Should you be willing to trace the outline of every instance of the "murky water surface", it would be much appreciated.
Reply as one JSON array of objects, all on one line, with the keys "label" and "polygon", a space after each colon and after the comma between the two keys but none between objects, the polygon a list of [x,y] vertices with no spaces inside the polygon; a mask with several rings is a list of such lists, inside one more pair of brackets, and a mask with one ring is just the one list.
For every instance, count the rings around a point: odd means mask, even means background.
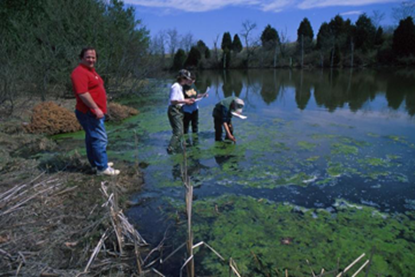
[{"label": "murky water surface", "polygon": [[[210,85],[210,96],[200,102],[199,135],[187,137],[188,171],[195,189],[194,231],[196,240],[204,240],[214,247],[226,258],[233,257],[245,276],[258,276],[259,272],[276,277],[288,268],[293,277],[311,275],[305,258],[311,263],[313,270],[320,272],[321,268],[335,269],[340,258],[340,267],[345,267],[362,253],[374,257],[369,276],[405,276],[415,270],[414,256],[415,174],[415,72],[406,70],[396,71],[333,71],[316,69],[312,71],[270,70],[218,72],[209,71],[198,74],[197,86],[202,92]],[[184,189],[180,178],[182,155],[168,155],[165,150],[172,132],[167,117],[168,83],[173,80],[166,80],[165,89],[147,99],[131,99],[125,102],[138,108],[142,113],[120,125],[109,127],[109,155],[114,159],[149,164],[144,170],[146,185],[143,193],[131,197],[138,205],[128,210],[128,215],[137,225],[143,236],[156,245],[163,237],[167,228],[168,246],[172,250],[184,240],[184,220]],[[217,101],[234,94],[246,102],[244,113],[249,119],[233,119],[237,144],[215,143],[212,110]],[[211,252],[204,249],[197,254],[197,271],[215,276],[228,276],[228,266],[220,263]],[[161,268],[174,277],[180,265]],[[177,254],[181,263],[184,254]]]}]

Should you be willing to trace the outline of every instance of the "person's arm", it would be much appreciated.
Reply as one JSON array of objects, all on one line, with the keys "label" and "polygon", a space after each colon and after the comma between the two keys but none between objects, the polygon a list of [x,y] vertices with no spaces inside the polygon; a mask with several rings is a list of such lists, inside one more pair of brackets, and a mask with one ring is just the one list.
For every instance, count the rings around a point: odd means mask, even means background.
[{"label": "person's arm", "polygon": [[210,95],[207,93],[203,94],[198,94],[196,98],[196,99],[208,97]]},{"label": "person's arm", "polygon": [[79,97],[84,104],[91,109],[95,111],[94,112],[97,118],[100,119],[104,117],[104,113],[102,111],[95,102],[89,92],[84,92],[86,93],[79,94]]},{"label": "person's arm", "polygon": [[187,98],[189,99],[179,100],[172,100],[169,102],[173,105],[182,104],[190,105],[194,103],[196,101],[192,98]]},{"label": "person's arm", "polygon": [[232,134],[230,130],[229,125],[225,122],[224,121],[223,125],[225,129],[227,136],[229,139],[236,143],[236,139]]},{"label": "person's arm", "polygon": [[208,91],[210,90],[210,86],[209,88],[208,86],[205,92],[206,93],[199,93],[199,91],[197,91],[197,97],[195,98],[199,99],[197,98],[207,97],[209,96]]}]

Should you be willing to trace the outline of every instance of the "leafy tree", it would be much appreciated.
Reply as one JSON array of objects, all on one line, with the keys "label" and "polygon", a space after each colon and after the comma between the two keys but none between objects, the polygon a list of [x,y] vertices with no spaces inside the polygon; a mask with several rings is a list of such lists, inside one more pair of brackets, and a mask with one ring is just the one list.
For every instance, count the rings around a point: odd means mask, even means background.
[{"label": "leafy tree", "polygon": [[211,55],[211,52],[209,48],[206,48],[204,55],[206,59],[210,59]]},{"label": "leafy tree", "polygon": [[335,66],[341,58],[341,53],[344,52],[352,51],[352,57],[353,55],[354,43],[353,41],[354,27],[349,19],[345,21],[340,15],[336,15],[329,23],[323,23],[320,27],[319,32],[317,35],[317,43],[316,48],[320,50],[320,54],[322,58],[321,64],[323,65],[323,56],[328,52],[330,52],[330,66]]},{"label": "leafy tree", "polygon": [[412,17],[408,17],[405,19],[400,21],[398,26],[395,30],[393,36],[393,42],[392,47],[395,53],[399,56],[407,56],[415,53],[415,26]]},{"label": "leafy tree", "polygon": [[376,32],[375,39],[375,43],[374,41],[375,46],[380,46],[382,45],[384,41],[383,34],[383,29],[382,27],[378,27]]},{"label": "leafy tree", "polygon": [[191,67],[197,67],[202,57],[202,56],[197,47],[193,46],[194,47],[191,47],[190,51],[184,65],[186,68]]},{"label": "leafy tree", "polygon": [[226,49],[231,50],[232,48],[232,43],[231,36],[229,32],[225,32],[222,39],[221,48],[224,52]]},{"label": "leafy tree", "polygon": [[309,52],[311,49],[311,47],[314,35],[311,25],[308,19],[304,18],[299,27],[297,31],[297,43],[299,50],[306,52]]},{"label": "leafy tree", "polygon": [[202,56],[207,59],[211,58],[210,57],[210,52],[209,48],[206,45],[202,40],[199,40],[196,45],[197,49],[201,55]]},{"label": "leafy tree", "polygon": [[323,68],[324,64],[324,58],[328,51],[329,53],[330,51],[330,57],[334,57],[332,53],[334,49],[336,40],[333,31],[330,27],[328,23],[324,22],[320,27],[319,31],[317,35],[317,43],[316,48],[319,50],[321,58],[321,65]]},{"label": "leafy tree", "polygon": [[184,63],[186,59],[186,54],[184,50],[179,48],[174,56],[173,64],[172,69],[177,70],[183,68]]},{"label": "leafy tree", "polygon": [[227,48],[225,48],[225,50],[223,52],[222,58],[221,63],[222,61],[222,66],[220,67],[224,68],[228,68],[230,67],[231,57],[231,51]]},{"label": "leafy tree", "polygon": [[323,23],[320,27],[319,31],[317,35],[317,41],[316,48],[318,49],[322,49],[326,47],[329,41],[334,41],[334,35],[328,23],[324,22]]},{"label": "leafy tree", "polygon": [[347,49],[351,41],[354,41],[354,37],[356,30],[356,26],[351,23],[350,19],[347,19],[344,24],[343,29],[343,35],[345,38],[345,46]]},{"label": "leafy tree", "polygon": [[280,43],[280,39],[278,33],[275,28],[274,28],[269,25],[267,25],[263,31],[261,36],[261,40],[263,48],[267,50],[272,49],[273,49]]},{"label": "leafy tree", "polygon": [[366,14],[361,14],[355,24],[356,27],[355,32],[355,45],[356,49],[361,49],[365,51],[372,49],[375,42],[376,30],[370,19]]},{"label": "leafy tree", "polygon": [[335,44],[338,45],[341,50],[349,49],[350,42],[352,39],[353,30],[354,30],[350,20],[349,19],[345,21],[340,15],[336,15],[328,24],[332,34],[334,36]]},{"label": "leafy tree", "polygon": [[340,50],[338,45],[335,45],[332,49],[330,53],[330,67],[337,67],[341,61],[342,57]]},{"label": "leafy tree", "polygon": [[297,31],[297,42],[300,42],[301,38],[302,35],[304,39],[309,39],[307,40],[312,41],[314,36],[314,33],[310,23],[308,19],[306,18],[304,18],[299,27]]},{"label": "leafy tree", "polygon": [[243,47],[240,39],[238,35],[236,34],[235,34],[233,39],[232,46],[232,51],[235,51],[233,52],[238,53],[242,51]]},{"label": "leafy tree", "polygon": [[339,15],[337,15],[329,22],[329,26],[332,32],[335,37],[336,38],[340,37],[343,33],[344,35],[345,27],[345,22],[343,18]]}]

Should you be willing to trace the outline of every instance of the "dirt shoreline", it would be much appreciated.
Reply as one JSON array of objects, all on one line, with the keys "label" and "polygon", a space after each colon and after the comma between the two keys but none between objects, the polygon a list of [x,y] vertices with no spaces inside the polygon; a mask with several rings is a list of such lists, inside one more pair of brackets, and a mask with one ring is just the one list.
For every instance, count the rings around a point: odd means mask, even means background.
[{"label": "dirt shoreline", "polygon": [[[117,231],[117,218],[128,203],[127,196],[139,191],[143,185],[143,177],[137,165],[133,166],[117,162],[116,167],[122,170],[122,175],[115,177],[97,177],[90,169],[85,158],[77,154],[63,157],[59,162],[52,160],[46,166],[32,156],[43,151],[52,151],[58,147],[55,142],[44,135],[26,134],[21,124],[29,118],[25,108],[0,121],[0,255],[0,276],[113,276],[135,276],[139,270],[134,245],[127,239],[120,241]],[[88,263],[93,252],[105,232],[107,236],[102,249],[92,262]],[[109,201],[101,191],[102,185],[107,188],[109,194],[113,194],[113,207],[102,205]],[[66,100],[64,106],[73,107],[71,102]],[[88,264],[88,270],[84,272]],[[146,251],[144,247],[141,251]]]}]

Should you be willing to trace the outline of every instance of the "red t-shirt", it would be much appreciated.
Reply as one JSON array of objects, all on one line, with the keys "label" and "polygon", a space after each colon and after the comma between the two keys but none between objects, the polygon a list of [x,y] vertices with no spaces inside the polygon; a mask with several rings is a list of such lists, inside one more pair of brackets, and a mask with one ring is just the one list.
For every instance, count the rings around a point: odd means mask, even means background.
[{"label": "red t-shirt", "polygon": [[86,113],[88,110],[94,113],[94,111],[84,104],[78,95],[88,92],[97,105],[102,111],[105,115],[107,112],[107,103],[106,92],[104,86],[104,82],[100,76],[96,73],[95,68],[91,68],[86,66],[80,63],[73,71],[71,75],[71,79],[73,86],[73,90],[75,94],[76,98],[76,109],[81,112]]}]

